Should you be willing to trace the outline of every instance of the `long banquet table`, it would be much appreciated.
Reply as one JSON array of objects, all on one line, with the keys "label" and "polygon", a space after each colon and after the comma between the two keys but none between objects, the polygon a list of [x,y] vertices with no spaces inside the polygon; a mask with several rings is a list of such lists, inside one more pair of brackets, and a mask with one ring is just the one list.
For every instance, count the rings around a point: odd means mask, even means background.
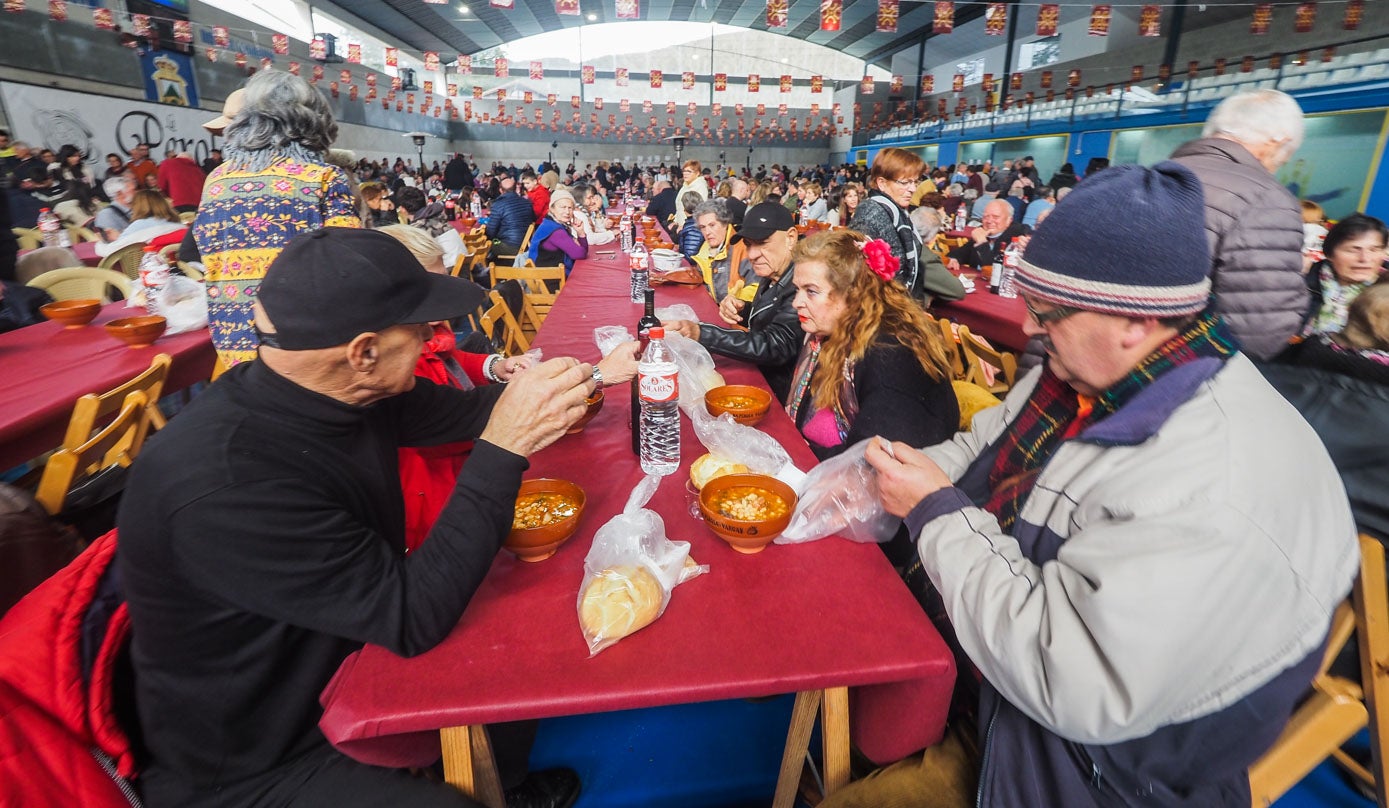
[{"label": "long banquet table", "polygon": [[[822,708],[828,790],[848,782],[849,733],[868,756],[887,762],[940,738],[956,669],[947,647],[878,548],[834,538],[803,545],[773,545],[755,555],[736,554],[692,515],[687,468],[704,450],[682,417],[682,470],[664,480],[649,506],[663,515],[669,537],[692,543],[692,557],[712,570],[676,588],[666,612],[655,623],[590,659],[575,613],[584,559],[596,530],[620,509],[642,474],[630,447],[628,387],[609,387],[604,408],[582,433],[564,438],[533,458],[527,477],[558,477],[576,481],[587,491],[587,509],[576,535],[549,560],[524,564],[502,551],[457,627],[436,649],[408,660],[371,645],[346,660],[320,698],[325,709],[320,725],[329,740],[347,755],[376,765],[421,766],[438,758],[442,745],[446,779],[494,806],[501,800],[482,724],[797,692],[774,805],[790,808],[817,710]],[[591,334],[595,326],[621,324],[634,328],[641,309],[627,300],[629,279],[620,255],[580,261],[535,341],[549,357],[569,354],[589,362],[599,358]],[[776,406],[759,427],[784,443],[798,467],[808,470],[816,461],[784,412]],[[657,307],[683,302],[712,318],[716,307],[701,287],[658,287]],[[749,365],[718,357],[716,364],[729,383],[766,385],[761,373]]]},{"label": "long banquet table", "polygon": [[86,327],[69,329],[50,321],[0,334],[0,429],[0,469],[10,468],[56,448],[62,440],[75,401],[82,395],[109,390],[145,371],[156,354],[167,353],[174,359],[164,391],[172,393],[209,378],[217,358],[207,328],[161,338],[147,348],[131,348],[107,334],[101,325],[115,319],[142,313],[120,301],[105,305],[94,321]]},{"label": "long banquet table", "polygon": [[[1025,349],[1028,339],[1023,330],[1023,323],[1027,315],[1026,307],[1021,297],[1007,298],[992,294],[988,291],[986,282],[976,276],[976,290],[959,301],[934,300],[931,306],[932,313],[968,327],[972,333],[983,337],[996,347],[1019,353]],[[976,273],[966,273],[972,277]]]}]

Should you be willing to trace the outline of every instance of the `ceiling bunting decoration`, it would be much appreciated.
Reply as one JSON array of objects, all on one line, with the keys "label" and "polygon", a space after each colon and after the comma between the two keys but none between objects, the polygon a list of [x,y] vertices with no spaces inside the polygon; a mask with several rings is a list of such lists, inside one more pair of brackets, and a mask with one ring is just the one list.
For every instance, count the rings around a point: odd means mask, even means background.
[{"label": "ceiling bunting decoration", "polygon": [[683,71],[681,81],[682,89],[687,90],[691,90],[695,88],[696,79],[694,71]]},{"label": "ceiling bunting decoration", "polygon": [[640,5],[639,0],[616,0],[615,9],[617,19],[640,19]]},{"label": "ceiling bunting decoration", "polygon": [[1321,53],[1321,61],[1324,63],[1328,63],[1332,61],[1336,54],[1336,49],[1334,46],[1330,46],[1323,49]]},{"label": "ceiling bunting decoration", "polygon": [[1223,57],[1218,57],[1214,63],[1214,76],[1222,76],[1225,74],[1227,66],[1227,60]]},{"label": "ceiling bunting decoration", "polygon": [[543,63],[540,61],[531,61],[529,65],[529,78],[534,81],[543,80],[544,76]]},{"label": "ceiling bunting decoration", "polygon": [[377,77],[375,73],[370,72],[366,74],[365,80],[368,87],[375,87],[377,82]]},{"label": "ceiling bunting decoration", "polygon": [[324,68],[321,64],[313,65],[311,79],[314,82],[322,80],[324,76]]},{"label": "ceiling bunting decoration", "polygon": [[52,20],[62,22],[68,20],[67,4],[66,0],[49,0],[48,5],[49,15]]},{"label": "ceiling bunting decoration", "polygon": [[747,78],[747,91],[750,93],[756,93],[760,91],[760,74],[749,74]]},{"label": "ceiling bunting decoration", "polygon": [[1096,5],[1092,7],[1087,35],[1104,37],[1108,35],[1110,24],[1112,8],[1110,5]]},{"label": "ceiling bunting decoration", "polygon": [[556,14],[562,16],[580,16],[581,12],[579,0],[555,0],[554,9]]},{"label": "ceiling bunting decoration", "polygon": [[934,92],[934,75],[928,74],[921,77],[920,86],[920,90],[921,94],[930,94]]},{"label": "ceiling bunting decoration", "polygon": [[1282,67],[1282,54],[1274,54],[1269,57],[1268,67],[1276,71]]},{"label": "ceiling bunting decoration", "polygon": [[779,87],[781,93],[791,93],[793,86],[793,80],[792,75],[784,74],[780,76]]},{"label": "ceiling bunting decoration", "polygon": [[514,9],[514,0],[489,0],[489,5],[492,7],[506,9]]},{"label": "ceiling bunting decoration", "polygon": [[1053,71],[1049,70],[1045,70],[1040,72],[1040,87],[1043,89],[1050,89],[1053,85]]},{"label": "ceiling bunting decoration", "polygon": [[898,21],[900,17],[900,0],[879,0],[876,22],[876,31],[880,33],[896,33],[898,28]]},{"label": "ceiling bunting decoration", "polygon": [[229,32],[227,26],[213,26],[213,32],[214,44],[220,48],[225,48],[229,46]]},{"label": "ceiling bunting decoration", "polygon": [[622,98],[619,103],[619,110],[624,113],[625,113],[630,111],[630,102],[627,98]]},{"label": "ceiling bunting decoration", "polygon": [[472,94],[473,98],[479,100],[483,99],[484,95],[484,89],[480,86],[475,85],[472,89]]},{"label": "ceiling bunting decoration", "polygon": [[358,98],[359,91],[357,85],[353,84],[349,86],[349,99],[355,102]]},{"label": "ceiling bunting decoration", "polygon": [[457,71],[459,75],[471,75],[473,71],[472,68],[472,56],[464,54],[459,54],[457,58]]},{"label": "ceiling bunting decoration", "polygon": [[[778,114],[783,116],[788,114],[788,106],[785,102],[778,105]],[[792,124],[794,125],[795,121],[793,119]]]},{"label": "ceiling bunting decoration", "polygon": [[1198,77],[1200,68],[1199,61],[1195,60],[1191,60],[1188,64],[1187,75],[1187,79],[1194,79]]},{"label": "ceiling bunting decoration", "polygon": [[691,114],[695,113],[697,110],[697,102],[688,102],[687,107],[687,112]]},{"label": "ceiling bunting decoration", "polygon": [[[292,61],[287,64],[287,69],[290,74],[297,76],[301,75],[301,70],[300,63],[296,61]],[[210,59],[210,61],[215,61],[215,59]]]},{"label": "ceiling bunting decoration", "polygon": [[349,43],[347,47],[347,53],[346,62],[359,65],[362,61],[362,46],[358,43]]},{"label": "ceiling bunting decoration", "polygon": [[457,97],[458,93],[458,85],[455,83],[447,83],[447,96],[451,98]]},{"label": "ceiling bunting decoration", "polygon": [[934,5],[933,34],[948,34],[953,31],[954,11],[954,3],[950,0],[937,0]]},{"label": "ceiling bunting decoration", "polygon": [[767,0],[765,15],[766,24],[769,29],[787,28],[788,20],[788,16],[789,0]]},{"label": "ceiling bunting decoration", "polygon": [[813,94],[819,94],[823,92],[823,77],[818,75],[813,75],[810,79],[810,89]]},{"label": "ceiling bunting decoration", "polygon": [[861,94],[866,95],[871,95],[874,93],[875,85],[874,78],[870,75],[865,75],[861,81],[860,90]]},{"label": "ceiling bunting decoration", "polygon": [[310,58],[321,61],[326,59],[327,54],[326,47],[326,41],[321,37],[315,37],[310,43]]},{"label": "ceiling bunting decoration", "polygon": [[1015,91],[1017,90],[1021,90],[1023,85],[1023,73],[1019,72],[1015,72],[1011,75],[1010,88]]},{"label": "ceiling bunting decoration", "polygon": [[385,65],[389,67],[398,67],[398,49],[393,47],[385,47]]},{"label": "ceiling bunting decoration", "polygon": [[[340,71],[339,78],[342,84],[347,84],[351,82],[351,75],[350,70],[344,69]],[[426,93],[431,90],[426,89]]]},{"label": "ceiling bunting decoration", "polygon": [[676,110],[676,105],[674,101],[667,101],[665,104],[665,112],[668,114],[674,114]]},{"label": "ceiling bunting decoration", "polygon": [[1298,33],[1310,33],[1313,29],[1315,25],[1316,15],[1316,2],[1302,2],[1297,6],[1295,14],[1295,31]]},{"label": "ceiling bunting decoration", "polygon": [[842,0],[820,0],[820,31],[839,31],[842,19]]},{"label": "ceiling bunting decoration", "polygon": [[1254,6],[1253,14],[1251,18],[1250,31],[1250,35],[1264,35],[1268,34],[1271,27],[1273,8],[1272,3],[1259,3]]},{"label": "ceiling bunting decoration", "polygon": [[[208,62],[215,63],[218,59],[218,49],[214,47],[206,47],[204,53]],[[295,75],[297,75],[296,71]]]},{"label": "ceiling bunting decoration", "polygon": [[956,93],[964,92],[965,75],[957,73],[953,75],[952,84],[952,91]]},{"label": "ceiling bunting decoration", "polygon": [[596,70],[594,66],[588,65],[581,66],[581,80],[583,84],[590,85],[594,84],[596,79]]},{"label": "ceiling bunting decoration", "polygon": [[629,86],[629,73],[628,68],[623,67],[615,68],[615,82],[616,86],[623,87]]},{"label": "ceiling bunting decoration", "polygon": [[506,100],[507,96],[507,91],[503,88],[496,90],[495,95],[496,100],[500,102]]},{"label": "ceiling bunting decoration", "polygon": [[95,27],[101,30],[114,30],[115,26],[113,15],[110,9],[102,8],[97,8],[93,10],[93,22]]},{"label": "ceiling bunting decoration", "polygon": [[903,90],[904,80],[902,75],[893,75],[891,80],[890,89],[890,94],[895,95],[901,94]]},{"label": "ceiling bunting decoration", "polygon": [[[581,104],[581,97],[578,95],[571,95],[571,108],[576,110],[580,108]],[[579,113],[575,113],[576,115]]]},{"label": "ceiling bunting decoration", "polygon": [[[525,91],[523,94],[523,103],[528,105],[533,103],[534,96],[532,91]],[[426,88],[426,92],[428,92],[428,88]]]},{"label": "ceiling bunting decoration", "polygon": [[272,44],[275,55],[287,55],[289,52],[289,39],[288,35],[282,34],[276,34],[272,36]]},{"label": "ceiling bunting decoration", "polygon": [[653,102],[649,99],[644,99],[642,103],[642,112],[645,114],[651,114],[653,107]]},{"label": "ceiling bunting decoration", "polygon": [[193,33],[191,23],[187,20],[175,20],[173,24],[173,35],[176,42],[187,44],[193,42]]},{"label": "ceiling bunting decoration", "polygon": [[1254,57],[1251,55],[1245,55],[1241,61],[1241,73],[1251,73],[1254,69]]},{"label": "ceiling bunting decoration", "polygon": [[132,32],[135,37],[148,37],[151,29],[149,15],[141,14],[137,14],[131,16]]},{"label": "ceiling bunting decoration", "polygon": [[714,73],[713,89],[718,92],[722,92],[727,90],[727,73]]},{"label": "ceiling bunting decoration", "polygon": [[1047,3],[1039,6],[1036,25],[1036,36],[1053,36],[1057,33],[1059,22],[1059,4],[1053,3]]},{"label": "ceiling bunting decoration", "polygon": [[1343,29],[1347,31],[1353,31],[1358,29],[1363,19],[1364,11],[1364,0],[1349,0],[1345,8],[1342,25]]},{"label": "ceiling bunting decoration", "polygon": [[711,106],[711,114],[716,117],[717,117],[722,115],[722,103],[718,102],[714,102]]},{"label": "ceiling bunting decoration", "polygon": [[494,59],[494,77],[501,78],[505,78],[509,76],[509,63],[507,59],[502,57],[498,57]]},{"label": "ceiling bunting decoration", "polygon": [[1138,27],[1140,37],[1161,37],[1161,6],[1153,4],[1142,6]]},{"label": "ceiling bunting decoration", "polygon": [[650,71],[649,79],[650,87],[654,89],[659,89],[663,87],[663,71],[654,69]]},{"label": "ceiling bunting decoration", "polygon": [[425,51],[423,55],[424,70],[428,72],[439,72],[440,68],[439,52],[431,51]]},{"label": "ceiling bunting decoration", "polygon": [[596,97],[594,100],[594,109],[599,110],[603,109],[603,99],[600,97]]},{"label": "ceiling bunting decoration", "polygon": [[1000,36],[1005,34],[1007,21],[1007,6],[1003,3],[988,3],[985,14],[985,34],[993,36]]},{"label": "ceiling bunting decoration", "polygon": [[1139,82],[1143,80],[1144,76],[1144,67],[1141,65],[1135,65],[1131,67],[1130,80],[1132,82]]},{"label": "ceiling bunting decoration", "polygon": [[1080,69],[1073,69],[1069,71],[1067,81],[1067,87],[1074,88],[1080,86],[1082,74]]}]

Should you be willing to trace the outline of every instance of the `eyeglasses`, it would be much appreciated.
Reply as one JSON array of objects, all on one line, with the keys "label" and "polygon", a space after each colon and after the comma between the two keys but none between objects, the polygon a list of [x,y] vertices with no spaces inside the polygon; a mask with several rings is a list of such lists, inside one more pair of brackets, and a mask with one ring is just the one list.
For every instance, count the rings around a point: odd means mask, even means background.
[{"label": "eyeglasses", "polygon": [[906,179],[897,179],[891,180],[900,187],[905,189],[906,188],[915,187],[920,184],[920,180],[916,178],[910,178]]},{"label": "eyeglasses", "polygon": [[1058,307],[1044,311],[1037,310],[1030,301],[1024,300],[1024,304],[1029,315],[1036,324],[1043,327],[1049,324],[1061,321],[1078,313],[1083,310],[1075,307]]}]

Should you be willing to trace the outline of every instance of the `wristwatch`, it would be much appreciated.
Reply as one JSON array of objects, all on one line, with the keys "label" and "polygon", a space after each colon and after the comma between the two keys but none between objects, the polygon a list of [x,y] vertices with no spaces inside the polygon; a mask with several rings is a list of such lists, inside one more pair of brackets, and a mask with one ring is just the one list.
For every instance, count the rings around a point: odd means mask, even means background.
[{"label": "wristwatch", "polygon": [[604,386],[604,379],[601,369],[596,365],[594,365],[591,373],[591,377],[595,384],[595,393],[602,390]]}]

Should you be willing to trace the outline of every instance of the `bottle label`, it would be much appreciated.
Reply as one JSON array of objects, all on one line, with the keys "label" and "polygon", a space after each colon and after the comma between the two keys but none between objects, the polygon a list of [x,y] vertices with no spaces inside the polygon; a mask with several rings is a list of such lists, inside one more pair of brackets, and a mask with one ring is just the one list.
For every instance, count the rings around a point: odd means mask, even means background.
[{"label": "bottle label", "polygon": [[678,399],[678,371],[667,375],[640,375],[639,380],[639,387],[641,400],[650,403],[664,403]]}]

